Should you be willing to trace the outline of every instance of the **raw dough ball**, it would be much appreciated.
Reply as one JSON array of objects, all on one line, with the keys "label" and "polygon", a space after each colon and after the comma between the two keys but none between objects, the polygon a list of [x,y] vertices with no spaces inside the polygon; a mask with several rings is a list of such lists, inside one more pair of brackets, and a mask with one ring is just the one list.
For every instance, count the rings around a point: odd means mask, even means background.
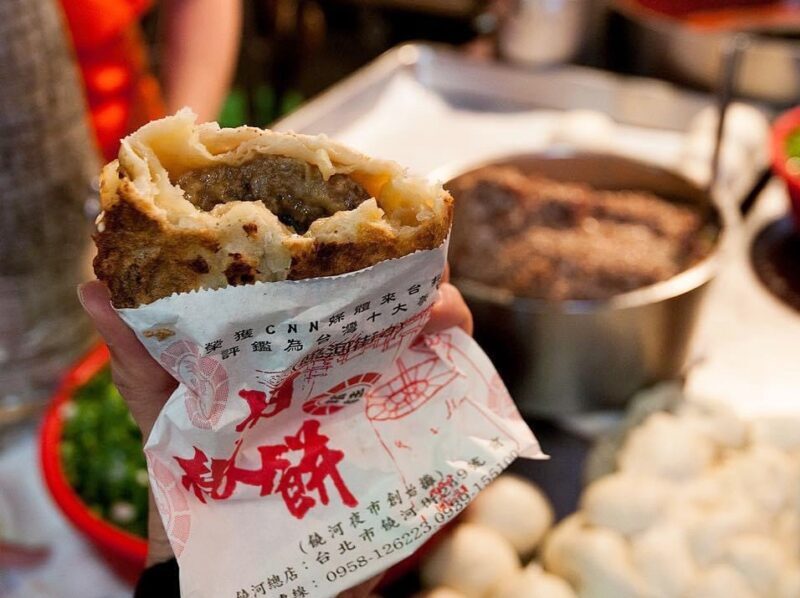
[{"label": "raw dough ball", "polygon": [[469,598],[480,598],[489,595],[496,585],[519,570],[520,565],[519,560],[512,546],[494,530],[470,523],[465,523],[458,526],[434,548],[421,567],[421,577],[426,587],[446,586],[462,593]]},{"label": "raw dough ball", "polygon": [[508,540],[521,557],[531,554],[553,523],[553,511],[547,499],[536,486],[516,476],[506,474],[497,479],[479,494],[465,511],[464,520],[491,528]]},{"label": "raw dough ball", "polygon": [[542,552],[542,560],[545,568],[559,577],[569,580],[577,578],[573,564],[568,558],[572,548],[577,541],[585,524],[583,514],[579,512],[564,518],[552,531],[545,540]]},{"label": "raw dough ball", "polygon": [[607,527],[626,535],[631,535],[646,529],[659,518],[672,492],[672,486],[663,480],[654,477],[618,472],[596,481],[585,490],[580,503],[588,522],[597,526]]},{"label": "raw dough ball", "polygon": [[732,568],[726,565],[716,565],[703,573],[693,585],[686,598],[759,598],[752,591],[742,576]]},{"label": "raw dough ball", "polygon": [[678,598],[683,596],[697,575],[696,567],[691,555],[684,530],[673,522],[656,525],[632,540],[632,555],[634,566],[655,596],[667,598]]},{"label": "raw dough ball", "polygon": [[753,424],[753,442],[757,444],[763,444],[787,451],[795,451],[800,450],[800,418],[789,416],[776,416],[772,417],[763,417],[756,420]]},{"label": "raw dough ball", "polygon": [[618,463],[621,470],[632,473],[659,476],[678,481],[682,481],[697,476],[710,466],[715,456],[715,447],[708,439],[673,415],[665,413],[656,413],[648,418],[643,424],[631,432],[618,458]]},{"label": "raw dough ball", "polygon": [[764,445],[756,445],[732,456],[719,468],[718,473],[729,495],[744,497],[750,500],[760,509],[766,512],[761,515],[776,515],[781,509],[796,505],[798,498],[798,486],[800,482],[798,469],[791,458],[780,450]]},{"label": "raw dough ball", "polygon": [[620,534],[604,528],[584,526],[579,514],[567,519],[554,530],[544,549],[544,562],[547,569],[564,578],[577,589],[581,598],[628,598],[639,598],[644,592],[643,580],[639,576],[633,566],[628,544]]},{"label": "raw dough ball", "polygon": [[769,596],[773,595],[780,579],[782,572],[789,569],[790,563],[782,547],[775,541],[763,535],[748,534],[736,537],[730,542],[724,558],[727,563],[746,579],[750,587],[761,596]]},{"label": "raw dough ball", "polygon": [[784,572],[779,582],[776,598],[797,598],[800,594],[800,569],[795,568]]},{"label": "raw dough ball", "polygon": [[580,149],[593,150],[597,151],[606,150],[613,144],[613,140],[616,130],[616,123],[606,114],[591,110],[573,110],[562,115],[555,133],[555,141],[573,146]]},{"label": "raw dough ball", "polygon": [[[786,554],[790,558],[800,563],[800,514],[796,511],[788,510],[781,513],[778,517],[775,524],[775,539],[781,543]],[[796,595],[800,596],[800,592]]]},{"label": "raw dough ball", "polygon": [[761,513],[757,512],[751,505],[743,501],[737,501],[732,504],[722,504],[706,511],[704,516],[697,518],[693,525],[688,526],[688,539],[695,560],[701,567],[717,561],[722,557],[733,538],[741,534],[750,533],[764,533],[766,524]]},{"label": "raw dough ball", "polygon": [[629,432],[641,424],[654,413],[664,411],[670,411],[685,401],[681,385],[675,382],[662,382],[638,392],[631,400],[620,426],[614,433],[600,437],[588,455],[584,470],[584,478],[587,484],[613,472],[617,469],[617,456]]},{"label": "raw dough ball", "polygon": [[727,449],[735,449],[742,448],[748,441],[748,428],[746,423],[738,417],[732,409],[725,405],[697,400],[687,400],[678,412],[679,418],[684,421],[691,427],[701,434],[709,439],[720,447]]},{"label": "raw dough ball", "polygon": [[566,581],[554,575],[544,572],[538,564],[533,563],[517,574],[502,583],[494,593],[491,598],[575,598],[575,593]]},{"label": "raw dough ball", "polygon": [[672,515],[676,510],[693,509],[713,509],[718,505],[729,501],[730,497],[723,481],[718,472],[712,471],[676,486],[676,492],[671,505],[670,511]]}]

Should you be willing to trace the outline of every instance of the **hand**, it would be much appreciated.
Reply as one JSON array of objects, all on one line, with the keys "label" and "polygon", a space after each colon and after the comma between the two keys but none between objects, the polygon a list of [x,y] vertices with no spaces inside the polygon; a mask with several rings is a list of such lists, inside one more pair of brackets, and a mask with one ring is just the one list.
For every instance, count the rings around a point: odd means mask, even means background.
[{"label": "hand", "polygon": [[[109,294],[104,284],[97,280],[79,285],[78,293],[81,303],[108,347],[111,355],[111,371],[113,380],[127,404],[144,438],[148,437],[158,415],[177,385],[176,380],[153,359],[131,330],[120,318],[111,306]],[[439,290],[441,295],[432,310],[430,319],[423,332],[430,333],[457,326],[472,334],[472,315],[458,290],[447,282],[443,282]],[[173,556],[167,537],[154,505],[151,494],[149,517],[148,546],[148,565],[168,560]],[[359,598],[367,595],[378,580],[370,580],[347,593],[348,598]],[[442,280],[448,280],[447,269]]]},{"label": "hand", "polygon": [[449,264],[446,264],[442,277],[442,283],[439,289],[439,297],[432,309],[430,318],[422,333],[433,333],[455,327],[459,327],[471,336],[473,332],[473,321],[472,314],[458,289],[449,283],[450,275]]},{"label": "hand", "polygon": [[[111,371],[113,381],[125,400],[133,418],[141,430],[143,439],[147,438],[161,409],[177,386],[177,381],[162,368],[149,354],[130,328],[126,325],[112,308],[109,293],[104,284],[98,281],[92,281],[78,286],[78,298],[108,347],[111,355]],[[148,524],[148,545],[147,566],[168,560],[173,557],[171,547],[156,508],[153,496],[151,491],[149,499]]]}]

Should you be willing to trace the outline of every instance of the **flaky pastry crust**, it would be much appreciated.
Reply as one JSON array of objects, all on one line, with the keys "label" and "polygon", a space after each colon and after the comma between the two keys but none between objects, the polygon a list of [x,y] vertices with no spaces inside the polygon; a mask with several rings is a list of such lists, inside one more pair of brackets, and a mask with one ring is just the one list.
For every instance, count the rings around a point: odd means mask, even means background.
[{"label": "flaky pastry crust", "polygon": [[[115,308],[136,307],[176,293],[263,281],[296,280],[351,272],[416,251],[438,247],[448,235],[452,217],[452,197],[439,185],[409,176],[395,163],[366,157],[324,137],[288,134],[248,127],[222,129],[214,123],[196,124],[196,116],[187,108],[169,117],[149,123],[122,141],[118,159],[103,167],[100,183],[102,213],[97,220],[95,274],[108,285]],[[240,165],[261,154],[285,156],[316,166],[326,179],[335,174],[347,174],[372,196],[355,208],[315,220],[302,236],[281,222],[261,201],[229,201],[204,212],[187,200],[182,189],[174,183],[184,172],[218,164]]]}]

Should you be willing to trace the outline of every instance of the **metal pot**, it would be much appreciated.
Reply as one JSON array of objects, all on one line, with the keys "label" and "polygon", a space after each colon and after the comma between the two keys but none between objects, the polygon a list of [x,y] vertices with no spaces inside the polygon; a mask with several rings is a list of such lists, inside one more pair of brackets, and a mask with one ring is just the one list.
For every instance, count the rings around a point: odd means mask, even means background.
[{"label": "metal pot", "polygon": [[[710,89],[719,83],[725,50],[735,35],[736,31],[709,31],[688,26],[680,21],[642,8],[633,0],[612,0],[613,10],[624,18],[626,26],[625,37],[629,37],[629,46],[623,50],[626,59],[632,61],[631,67],[639,74],[662,76]],[[796,37],[800,32],[788,28],[784,30],[775,30],[773,35],[748,34],[749,41],[742,54],[740,67],[736,79],[736,94],[782,104],[794,103],[800,95],[800,42]]]},{"label": "metal pot", "polygon": [[[476,325],[476,338],[492,359],[523,412],[532,416],[556,416],[622,407],[636,391],[649,384],[679,376],[685,363],[701,300],[717,268],[719,242],[718,238],[712,254],[691,268],[668,280],[604,300],[551,302],[514,296],[509,292],[464,279],[454,278],[473,312]],[[656,167],[615,156],[581,154],[565,155],[518,156],[491,161],[495,165],[513,165],[525,172],[534,172],[558,180],[584,182],[600,189],[650,191],[667,200],[691,204],[702,210],[719,238],[722,227],[720,215],[708,194],[677,175]],[[488,163],[468,169],[450,170],[449,181]],[[491,248],[487,247],[487,259],[492,259]]]},{"label": "metal pot", "polygon": [[573,59],[579,52],[585,36],[589,6],[588,0],[518,0],[512,3],[512,12],[504,20],[499,32],[498,43],[501,55],[508,60],[524,65],[537,66],[565,63]]}]

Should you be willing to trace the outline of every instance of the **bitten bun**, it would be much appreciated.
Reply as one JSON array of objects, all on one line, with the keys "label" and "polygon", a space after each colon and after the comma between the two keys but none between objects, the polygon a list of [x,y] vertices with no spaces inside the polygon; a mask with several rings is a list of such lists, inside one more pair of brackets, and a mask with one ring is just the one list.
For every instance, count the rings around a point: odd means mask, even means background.
[{"label": "bitten bun", "polygon": [[[196,124],[196,116],[186,108],[174,115],[148,124],[122,140],[118,159],[106,165],[101,174],[101,212],[94,237],[98,251],[94,264],[96,276],[108,285],[115,308],[136,307],[176,293],[241,284],[330,276],[355,271],[388,259],[439,246],[447,238],[452,218],[452,197],[439,185],[409,176],[394,162],[372,159],[321,136],[309,136],[244,127],[225,130],[214,123]],[[227,199],[205,211],[194,204],[177,182],[182,175],[220,166],[239,167],[267,155],[302,162],[305,170],[325,184],[337,175],[358,186],[364,197],[357,206],[315,219],[302,234],[279,219],[259,198],[240,201]]]}]

